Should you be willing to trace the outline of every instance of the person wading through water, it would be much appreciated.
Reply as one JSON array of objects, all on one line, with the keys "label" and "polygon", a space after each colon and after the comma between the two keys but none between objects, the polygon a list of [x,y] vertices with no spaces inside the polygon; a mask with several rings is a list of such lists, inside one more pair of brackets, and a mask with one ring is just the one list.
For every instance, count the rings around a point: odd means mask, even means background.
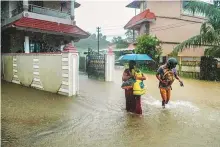
[{"label": "person wading through water", "polygon": [[135,83],[133,85],[133,93],[135,100],[136,105],[135,108],[135,113],[138,114],[142,114],[141,99],[141,95],[145,94],[146,91],[145,86],[143,82],[143,80],[146,80],[146,78],[140,70],[136,69],[134,76],[135,80]]},{"label": "person wading through water", "polygon": [[178,76],[175,68],[177,64],[177,60],[175,58],[172,58],[168,59],[167,63],[159,67],[159,69],[157,71],[156,76],[159,81],[159,87],[162,99],[162,107],[165,108],[165,104],[169,104],[168,103],[170,99],[170,96],[172,88],[171,86],[174,81],[174,77],[180,82],[180,86],[184,86],[183,83]]},{"label": "person wading through water", "polygon": [[[126,110],[129,112],[137,113],[138,114],[142,114],[141,102],[140,97],[141,99],[141,95],[145,93],[145,90],[144,93],[140,87],[139,89],[137,85],[136,87],[137,91],[132,91],[134,90],[132,85],[136,85],[134,84],[138,82],[140,83],[140,79],[142,81],[146,79],[142,73],[141,72],[141,77],[137,75],[135,68],[136,64],[136,62],[134,61],[130,61],[129,64],[129,68],[125,69],[125,70],[123,74],[122,81],[127,82],[127,86],[124,86],[125,91],[126,105]],[[132,92],[140,93],[140,95],[135,95],[134,97],[134,93]],[[138,73],[140,74],[140,70]]]}]

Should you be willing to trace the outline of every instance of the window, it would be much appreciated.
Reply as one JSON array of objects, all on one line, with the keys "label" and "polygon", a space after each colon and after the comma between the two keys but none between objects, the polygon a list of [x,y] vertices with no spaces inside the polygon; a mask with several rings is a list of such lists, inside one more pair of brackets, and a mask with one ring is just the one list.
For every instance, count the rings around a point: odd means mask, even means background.
[{"label": "window", "polygon": [[150,30],[150,25],[148,21],[145,25],[145,34],[149,34]]},{"label": "window", "polygon": [[194,13],[194,14],[190,11],[185,9],[185,8],[189,2],[190,1],[187,1],[183,0],[182,3],[182,13],[186,15],[198,17],[205,17],[205,15],[201,13]]}]

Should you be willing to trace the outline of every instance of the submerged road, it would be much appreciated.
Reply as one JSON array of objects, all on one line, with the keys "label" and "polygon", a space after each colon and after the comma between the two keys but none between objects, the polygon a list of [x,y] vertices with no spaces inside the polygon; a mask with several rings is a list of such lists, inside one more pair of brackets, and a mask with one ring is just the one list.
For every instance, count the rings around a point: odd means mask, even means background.
[{"label": "submerged road", "polygon": [[124,93],[121,87],[121,80],[122,70],[116,70],[116,76],[113,83],[104,82],[88,79],[86,75],[80,74],[80,95],[76,97],[66,97],[2,81],[2,116],[1,120],[2,126],[2,146],[9,147],[148,147],[204,147],[215,147],[220,146],[220,82],[208,82],[189,79],[183,79],[185,87],[180,87],[178,82],[174,82],[170,104],[164,109],[161,108],[161,101],[158,87],[158,83],[154,75],[145,75],[149,77],[145,83],[147,87],[147,94],[142,97],[143,117],[138,116],[126,113]]}]

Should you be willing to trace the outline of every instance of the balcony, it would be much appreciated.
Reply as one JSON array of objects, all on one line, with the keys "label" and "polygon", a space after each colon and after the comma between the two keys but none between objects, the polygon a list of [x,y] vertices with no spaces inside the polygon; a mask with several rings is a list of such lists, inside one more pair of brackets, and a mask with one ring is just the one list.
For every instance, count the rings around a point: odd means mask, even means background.
[{"label": "balcony", "polygon": [[70,19],[70,13],[68,12],[64,12],[57,10],[52,9],[44,7],[42,7],[35,5],[29,5],[29,7],[28,11],[34,13],[45,15],[50,16],[62,18],[66,19]]},{"label": "balcony", "polygon": [[[70,19],[70,13],[68,12],[64,12],[57,10],[52,9],[44,7],[42,7],[34,5],[29,5],[28,11],[34,13],[50,16],[66,19]],[[2,15],[1,20],[3,21],[7,19],[15,16],[23,12],[23,7],[17,7],[17,8],[11,11],[7,11],[1,12],[1,17]]]}]

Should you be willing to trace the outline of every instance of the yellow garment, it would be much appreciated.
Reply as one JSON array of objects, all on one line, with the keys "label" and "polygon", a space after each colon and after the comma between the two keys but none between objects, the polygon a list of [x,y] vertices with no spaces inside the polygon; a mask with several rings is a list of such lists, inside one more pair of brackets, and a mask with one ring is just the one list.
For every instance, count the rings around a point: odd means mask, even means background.
[{"label": "yellow garment", "polygon": [[175,77],[174,79],[174,74],[171,70],[165,69],[164,70],[164,74],[162,78],[163,79],[168,82],[168,85],[172,85],[173,81],[174,83]]},{"label": "yellow garment", "polygon": [[169,101],[170,100],[171,90],[172,89],[160,88],[160,92],[161,94],[162,100],[167,101]]},{"label": "yellow garment", "polygon": [[135,69],[132,69],[131,74],[133,76],[135,76]]},{"label": "yellow garment", "polygon": [[133,86],[133,94],[136,95],[142,95],[146,93],[146,89],[145,88],[142,80],[137,80],[137,78],[141,78],[142,77],[142,73],[140,71],[136,71],[135,74],[136,81]]}]

